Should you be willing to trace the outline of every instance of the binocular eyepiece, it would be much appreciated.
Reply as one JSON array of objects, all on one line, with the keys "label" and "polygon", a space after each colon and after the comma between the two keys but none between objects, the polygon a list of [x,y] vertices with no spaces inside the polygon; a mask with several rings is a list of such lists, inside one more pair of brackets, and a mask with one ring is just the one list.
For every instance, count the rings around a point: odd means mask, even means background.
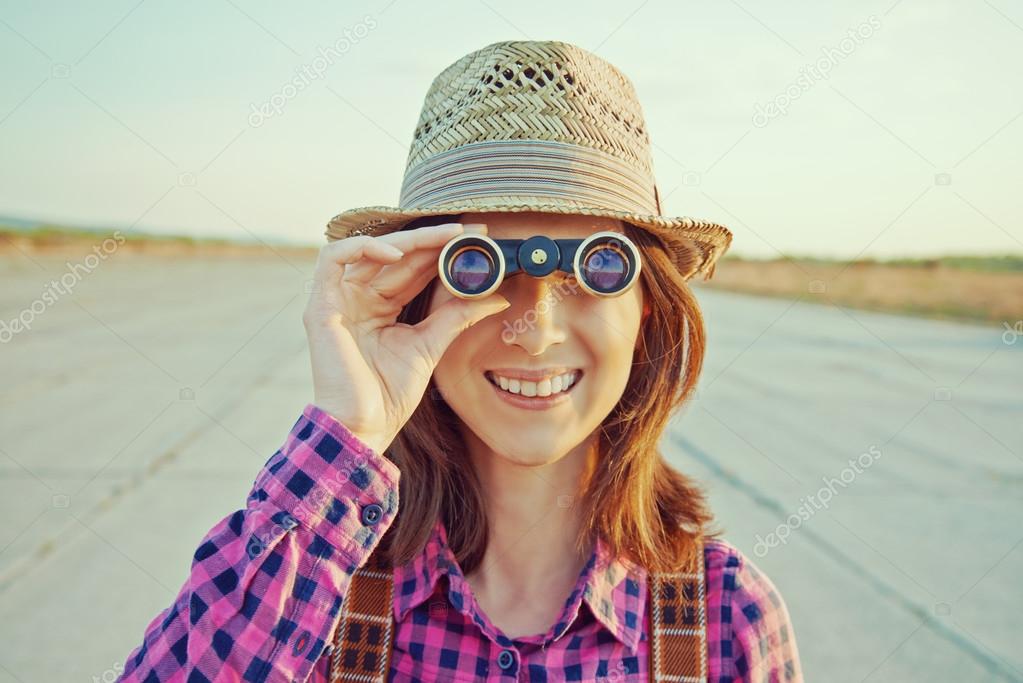
[{"label": "binocular eyepiece", "polygon": [[583,239],[554,239],[541,235],[523,239],[494,239],[482,234],[464,233],[453,238],[442,249],[438,261],[438,272],[441,282],[454,296],[467,299],[488,296],[498,288],[505,277],[521,271],[534,277],[543,277],[557,270],[572,274],[583,289],[591,295],[605,297],[619,296],[629,290],[635,283],[641,268],[640,252],[637,246],[622,233],[601,230]]}]

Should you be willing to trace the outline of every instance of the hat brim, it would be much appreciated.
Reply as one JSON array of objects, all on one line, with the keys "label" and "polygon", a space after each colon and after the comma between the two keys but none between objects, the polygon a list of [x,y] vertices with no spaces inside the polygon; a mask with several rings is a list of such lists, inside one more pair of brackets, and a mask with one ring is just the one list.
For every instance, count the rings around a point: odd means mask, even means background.
[{"label": "hat brim", "polygon": [[727,227],[713,222],[686,217],[672,217],[639,214],[602,208],[567,206],[559,204],[464,204],[410,208],[379,206],[354,208],[337,215],[328,222],[325,234],[329,242],[355,235],[379,236],[399,230],[416,218],[435,215],[492,212],[512,213],[523,212],[535,212],[568,215],[584,215],[618,219],[650,232],[661,240],[683,278],[687,280],[701,273],[705,281],[711,279],[718,260],[728,249],[732,240],[732,233]]}]

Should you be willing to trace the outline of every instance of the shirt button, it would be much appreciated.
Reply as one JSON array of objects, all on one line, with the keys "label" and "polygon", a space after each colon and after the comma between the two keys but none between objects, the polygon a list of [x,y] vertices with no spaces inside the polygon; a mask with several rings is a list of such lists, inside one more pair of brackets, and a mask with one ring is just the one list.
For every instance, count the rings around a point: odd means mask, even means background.
[{"label": "shirt button", "polygon": [[499,667],[503,670],[507,670],[513,666],[515,660],[513,652],[509,649],[504,649],[499,654],[497,661]]},{"label": "shirt button", "polygon": [[310,641],[311,636],[310,632],[307,630],[301,633],[296,640],[293,647],[293,656],[299,656],[304,652]]},{"label": "shirt button", "polygon": [[373,503],[365,506],[362,511],[361,518],[363,524],[368,526],[377,524],[383,516],[383,508],[378,504]]}]

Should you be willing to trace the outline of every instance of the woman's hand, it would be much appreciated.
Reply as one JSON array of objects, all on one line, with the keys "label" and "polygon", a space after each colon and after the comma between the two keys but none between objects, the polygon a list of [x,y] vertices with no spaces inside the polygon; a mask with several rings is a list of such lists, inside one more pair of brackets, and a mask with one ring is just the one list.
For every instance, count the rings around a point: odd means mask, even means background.
[{"label": "woman's hand", "polygon": [[[504,297],[494,294],[475,301],[452,297],[416,326],[395,322],[400,310],[436,277],[440,250],[448,240],[463,232],[462,224],[447,224],[395,232],[377,237],[361,235],[341,239],[321,247],[316,267],[313,291],[303,314],[310,350],[314,389],[314,404],[332,415],[368,446],[383,454],[419,404],[434,370],[450,343],[472,324],[511,305]],[[466,224],[464,231],[486,233],[484,224]]]}]

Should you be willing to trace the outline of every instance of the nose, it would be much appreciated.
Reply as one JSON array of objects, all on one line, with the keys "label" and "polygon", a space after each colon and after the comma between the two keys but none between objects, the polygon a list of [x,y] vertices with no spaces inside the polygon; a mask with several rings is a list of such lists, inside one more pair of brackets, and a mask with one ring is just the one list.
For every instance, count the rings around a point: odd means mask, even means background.
[{"label": "nose", "polygon": [[559,297],[554,294],[555,276],[533,277],[524,273],[520,273],[506,279],[500,293],[512,303],[503,313],[501,339],[507,346],[518,346],[531,356],[541,356],[550,346],[564,342],[567,333],[564,324],[566,314]]}]

